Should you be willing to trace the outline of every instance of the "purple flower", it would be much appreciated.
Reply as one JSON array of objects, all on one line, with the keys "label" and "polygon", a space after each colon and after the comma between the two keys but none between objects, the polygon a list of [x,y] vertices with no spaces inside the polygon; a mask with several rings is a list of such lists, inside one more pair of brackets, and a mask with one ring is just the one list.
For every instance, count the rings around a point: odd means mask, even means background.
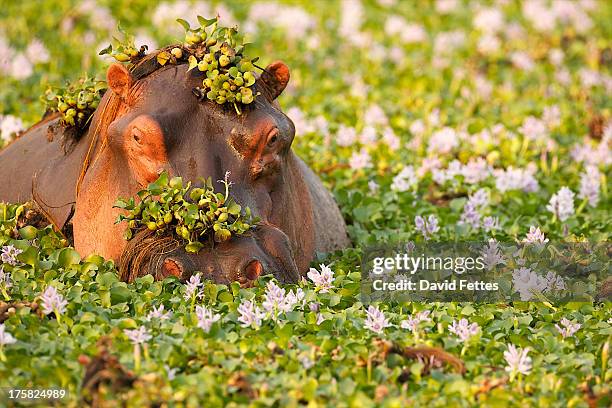
[{"label": "purple flower", "polygon": [[239,306],[237,310],[240,316],[239,315],[238,321],[241,323],[242,327],[248,327],[259,328],[265,315],[263,311],[251,301],[243,301]]},{"label": "purple flower", "polygon": [[63,314],[66,310],[66,306],[68,303],[61,294],[58,293],[55,287],[49,285],[45,290],[40,296],[42,302],[41,306],[45,315],[47,315],[54,312],[58,315]]},{"label": "purple flower", "polygon": [[128,329],[124,329],[125,334],[131,342],[131,343],[135,345],[142,344],[150,340],[152,338],[145,326],[141,326],[137,329],[132,330]]},{"label": "purple flower", "polygon": [[273,281],[268,282],[262,305],[265,311],[275,320],[280,313],[284,312],[288,312],[292,310],[296,304],[303,300],[305,295],[302,289],[298,288],[295,293],[292,289],[287,294],[285,289],[281,288]]},{"label": "purple flower", "polygon": [[197,326],[203,329],[207,333],[209,333],[213,323],[219,320],[222,317],[218,314],[214,314],[213,311],[204,306],[197,305],[195,310],[197,319],[198,321]]},{"label": "purple flower", "polygon": [[438,219],[432,214],[425,218],[421,216],[415,216],[415,227],[423,236],[425,240],[429,240],[435,233],[439,231],[440,228],[438,224]]},{"label": "purple flower", "polygon": [[499,220],[497,217],[495,217],[488,216],[483,219],[483,223],[482,225],[483,229],[487,232],[500,229],[500,225]]},{"label": "purple flower", "polygon": [[321,293],[327,293],[333,286],[334,277],[334,273],[329,266],[323,265],[325,264],[320,264],[321,272],[317,271],[315,268],[311,268],[307,274],[308,278],[315,284],[315,290]]},{"label": "purple flower", "polygon": [[498,265],[505,264],[505,258],[502,253],[498,243],[492,238],[482,250],[481,255],[483,258],[484,265],[487,271],[491,270]]},{"label": "purple flower", "polygon": [[477,334],[480,328],[477,323],[469,323],[467,319],[463,318],[458,321],[454,321],[449,327],[449,331],[454,334],[458,336],[461,342],[465,342]]},{"label": "purple flower", "polygon": [[17,260],[17,256],[23,251],[17,248],[12,245],[6,245],[1,248],[0,255],[0,260],[4,263],[14,266],[18,265],[19,261]]},{"label": "purple flower", "polygon": [[480,220],[481,216],[479,212],[477,211],[477,207],[472,202],[468,200],[463,209],[459,222],[460,225],[468,225],[475,229],[478,229],[480,225]]},{"label": "purple flower", "polygon": [[564,186],[556,193],[552,196],[549,203],[546,208],[554,214],[560,221],[564,221],[571,216],[574,212],[574,201],[573,203],[574,194],[569,188]]},{"label": "purple flower", "polygon": [[578,197],[582,199],[588,200],[589,205],[592,207],[596,207],[599,201],[600,188],[601,182],[601,174],[598,169],[594,166],[587,166],[585,172],[581,174],[579,194]]},{"label": "purple flower", "polygon": [[172,315],[172,311],[166,311],[164,310],[164,306],[162,303],[157,309],[154,305],[152,309],[149,313],[146,318],[146,320],[150,320],[154,319],[165,320],[169,319]]},{"label": "purple flower", "polygon": [[525,267],[520,267],[522,268],[516,269],[512,272],[513,285],[515,289],[520,295],[520,299],[523,301],[528,301],[533,297],[535,293],[541,293],[548,289],[548,284],[546,280],[538,275],[530,269]]},{"label": "purple flower", "polygon": [[523,240],[524,243],[544,243],[548,242],[548,240],[540,229],[539,227],[531,226],[530,227],[529,232],[528,232]]},{"label": "purple flower", "polygon": [[505,370],[511,374],[511,377],[514,377],[517,373],[521,373],[525,375],[528,375],[532,368],[531,363],[531,358],[527,356],[529,349],[528,347],[522,350],[517,349],[513,344],[509,344],[507,351],[504,352],[504,357],[507,363]]},{"label": "purple flower", "polygon": [[538,190],[539,186],[537,180],[533,177],[533,172],[531,168],[523,169],[515,169],[510,166],[507,170],[499,169],[494,171],[493,173],[495,177],[496,186],[497,190],[503,193],[510,190],[521,190],[527,192],[534,192]]},{"label": "purple flower", "polygon": [[430,312],[429,310],[425,310],[408,317],[408,318],[400,323],[400,327],[403,329],[407,329],[414,333],[418,329],[418,325],[422,322],[428,322],[432,320],[429,318]]},{"label": "purple flower", "polygon": [[201,273],[196,273],[190,277],[188,283],[187,281],[184,297],[185,300],[191,300],[197,298],[201,298],[203,295],[200,288],[203,284],[201,281]]},{"label": "purple flower", "polygon": [[569,320],[567,318],[563,318],[560,322],[560,325],[555,324],[556,328],[563,338],[566,338],[572,336],[581,328],[581,324],[579,323],[573,323]]},{"label": "purple flower", "polygon": [[374,332],[380,334],[383,332],[384,328],[391,326],[387,318],[385,318],[384,313],[376,307],[372,305],[370,305],[366,313],[367,315],[364,325],[365,327]]}]

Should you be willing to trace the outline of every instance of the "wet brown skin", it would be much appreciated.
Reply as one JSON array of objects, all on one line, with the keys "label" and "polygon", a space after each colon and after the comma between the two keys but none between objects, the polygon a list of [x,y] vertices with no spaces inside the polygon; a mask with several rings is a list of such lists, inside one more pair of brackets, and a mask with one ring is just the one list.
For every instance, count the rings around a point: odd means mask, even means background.
[{"label": "wet brown skin", "polygon": [[[289,70],[285,64],[275,61],[258,79],[255,86],[260,95],[238,115],[233,108],[200,101],[193,95],[193,88],[202,84],[198,71],[187,72],[186,65],[162,67],[138,80],[120,64],[111,65],[107,73],[109,87],[86,133],[76,140],[63,132],[56,117],[48,117],[0,152],[0,178],[6,182],[0,189],[0,201],[16,202],[34,200],[59,230],[70,220],[73,228],[75,248],[84,256],[94,253],[113,259],[124,265],[121,276],[125,281],[149,272],[159,279],[173,274],[184,280],[196,270],[218,282],[240,281],[247,283],[260,275],[271,273],[283,281],[294,282],[306,272],[316,252],[327,252],[349,245],[344,222],[335,202],[318,178],[290,149],[295,133],[294,124],[282,111],[275,100],[288,84]],[[232,196],[242,205],[248,207],[263,221],[255,230],[244,236],[207,248],[196,255],[186,254],[179,245],[165,246],[160,244],[166,237],[155,235],[128,243],[121,238],[125,225],[114,224],[121,210],[112,207],[118,197],[130,197],[157,178],[162,170],[197,183],[200,176],[220,180],[229,170]],[[138,263],[130,259],[139,254]]]}]

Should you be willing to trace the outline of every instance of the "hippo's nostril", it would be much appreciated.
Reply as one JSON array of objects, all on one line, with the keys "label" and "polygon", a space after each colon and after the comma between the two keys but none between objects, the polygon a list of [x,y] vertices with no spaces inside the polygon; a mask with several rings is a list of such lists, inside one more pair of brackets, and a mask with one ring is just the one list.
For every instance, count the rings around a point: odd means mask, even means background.
[{"label": "hippo's nostril", "polygon": [[263,271],[263,267],[260,261],[256,259],[250,261],[245,268],[244,273],[245,277],[250,280],[255,280],[261,275]]},{"label": "hippo's nostril", "polygon": [[183,271],[183,267],[179,262],[172,258],[167,258],[163,261],[162,268],[164,277],[171,275],[181,278]]}]

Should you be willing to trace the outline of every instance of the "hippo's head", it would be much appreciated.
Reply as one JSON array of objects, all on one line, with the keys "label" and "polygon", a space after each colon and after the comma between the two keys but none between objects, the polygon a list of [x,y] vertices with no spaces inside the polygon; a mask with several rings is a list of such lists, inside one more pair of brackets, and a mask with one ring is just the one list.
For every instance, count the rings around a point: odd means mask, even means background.
[{"label": "hippo's head", "polygon": [[[162,67],[140,77],[118,64],[111,65],[106,74],[109,88],[90,127],[99,133],[99,141],[93,136],[89,169],[80,185],[74,220],[75,245],[82,253],[96,252],[121,261],[125,266],[123,276],[127,280],[147,272],[161,278],[173,274],[184,279],[197,270],[208,278],[221,282],[253,279],[262,274],[272,273],[284,281],[297,281],[300,271],[306,269],[313,252],[312,212],[308,190],[291,149],[295,131],[293,123],[281,110],[276,100],[289,81],[289,68],[280,61],[269,65],[256,81],[254,93],[260,93],[250,105],[244,106],[240,115],[230,106],[221,106],[212,101],[201,101],[194,94],[194,88],[201,86],[203,75],[196,69],[189,72],[185,64]],[[157,178],[164,169],[172,176],[180,176],[198,185],[200,176],[220,180],[229,170],[232,196],[242,207],[247,206],[262,221],[254,230],[196,254],[187,254],[173,238],[142,233],[127,244],[120,239],[124,225],[115,225],[114,221],[121,210],[111,208],[117,197],[131,196]],[[137,256],[137,262],[129,258]],[[218,184],[219,192],[224,185]]]}]

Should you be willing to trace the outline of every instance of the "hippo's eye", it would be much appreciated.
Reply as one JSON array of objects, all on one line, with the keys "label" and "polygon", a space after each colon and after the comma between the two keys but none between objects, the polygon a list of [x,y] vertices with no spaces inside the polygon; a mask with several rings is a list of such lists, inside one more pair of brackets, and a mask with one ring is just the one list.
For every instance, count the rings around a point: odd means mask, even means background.
[{"label": "hippo's eye", "polygon": [[268,141],[267,143],[268,147],[273,147],[277,141],[278,139],[278,129],[273,129],[268,136]]},{"label": "hippo's eye", "polygon": [[139,129],[135,127],[132,130],[132,136],[135,141],[139,143],[141,143],[142,135],[143,137],[143,132]]}]

